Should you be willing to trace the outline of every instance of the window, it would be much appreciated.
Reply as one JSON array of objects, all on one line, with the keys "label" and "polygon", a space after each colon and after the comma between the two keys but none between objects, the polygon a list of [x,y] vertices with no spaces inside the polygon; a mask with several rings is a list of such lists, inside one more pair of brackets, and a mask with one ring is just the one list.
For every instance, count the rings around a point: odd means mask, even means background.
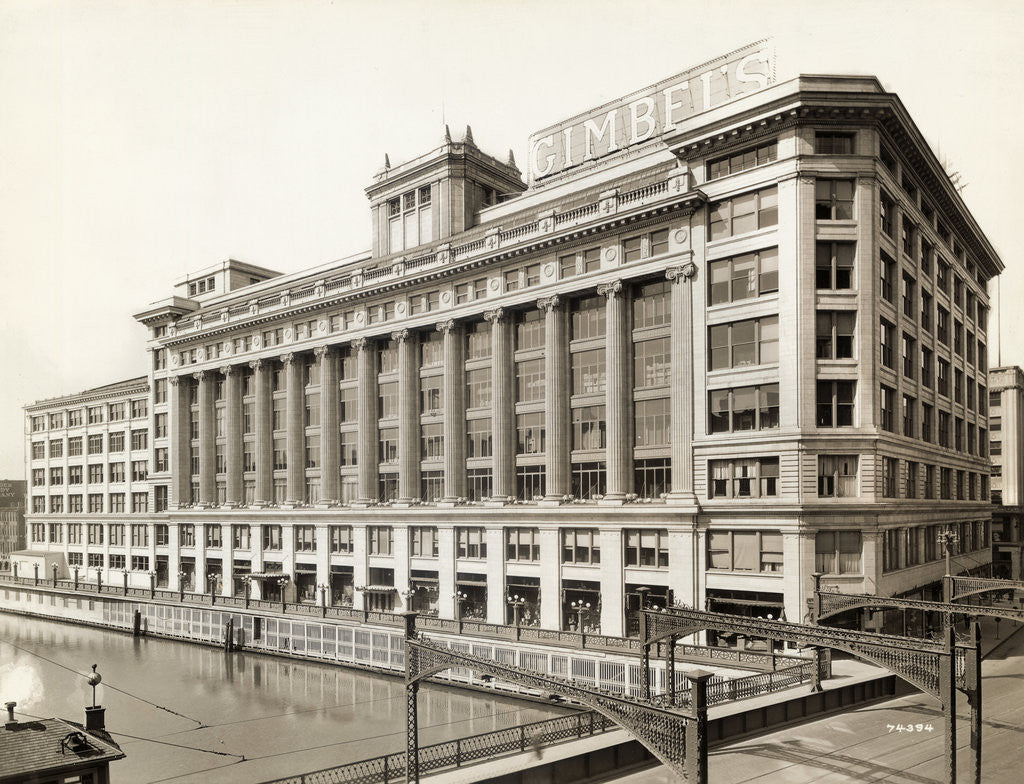
[{"label": "window", "polygon": [[87,451],[89,455],[98,454],[103,453],[103,438],[102,434],[94,434],[88,436]]},{"label": "window", "polygon": [[262,540],[263,550],[270,550],[274,551],[282,549],[282,527],[279,525],[261,525],[262,533]]},{"label": "window", "polygon": [[329,527],[330,553],[348,554],[353,552],[352,526],[331,525]]},{"label": "window", "polygon": [[420,345],[420,361],[421,367],[427,367],[438,366],[443,363],[443,337],[440,333],[434,332],[432,333],[426,333],[422,335]]},{"label": "window", "polygon": [[848,155],[853,153],[853,148],[854,134],[851,132],[823,132],[819,131],[815,132],[814,145],[814,152],[817,154],[834,155]]},{"label": "window", "polygon": [[545,450],[545,415],[543,411],[534,413],[520,414],[516,416],[517,444],[517,454],[543,454]]},{"label": "window", "polygon": [[[50,467],[49,482],[50,485],[63,485],[63,469],[60,467]],[[102,481],[102,475],[98,481]],[[100,468],[102,472],[102,467],[100,467]]]},{"label": "window", "polygon": [[91,545],[102,545],[104,541],[104,526],[101,524],[89,524],[87,527],[87,542]]},{"label": "window", "polygon": [[605,336],[606,324],[606,301],[603,296],[583,299],[574,303],[571,309],[571,340],[579,340]]},{"label": "window", "polygon": [[895,239],[895,201],[883,190],[880,195],[880,211],[879,215],[880,223],[880,228],[883,233],[891,238]]},{"label": "window", "polygon": [[[559,256],[560,279],[566,279],[574,276],[578,273],[576,253]],[[624,241],[624,255],[627,262],[632,260],[629,255],[628,244],[630,240]],[[636,254],[636,258],[639,258],[640,242],[639,236],[635,241],[636,246],[635,250]],[[511,291],[507,282],[506,288]]]},{"label": "window", "polygon": [[781,573],[783,569],[783,552],[782,533],[775,531],[726,531],[710,530],[707,537],[707,561],[709,569],[715,569],[769,573]]},{"label": "window", "polygon": [[492,398],[491,373],[490,368],[466,370],[466,408],[481,408],[490,406]]},{"label": "window", "polygon": [[64,444],[63,439],[51,439],[49,442],[49,454],[50,458],[57,458],[63,456],[63,448]]},{"label": "window", "polygon": [[[104,468],[103,464],[90,464],[88,467],[88,482],[91,484],[98,484],[104,482]],[[51,484],[53,481],[51,477]]]},{"label": "window", "polygon": [[882,429],[891,432],[895,432],[894,416],[895,412],[895,401],[896,391],[885,385],[880,385],[880,417],[879,424]]},{"label": "window", "polygon": [[445,496],[444,472],[441,470],[427,470],[421,471],[420,478],[420,498],[426,502],[437,502]]},{"label": "window", "polygon": [[517,393],[517,402],[529,402],[545,400],[545,359],[533,359],[515,362]]},{"label": "window", "polygon": [[637,290],[633,302],[633,328],[638,329],[670,325],[671,318],[670,309],[671,284],[666,280],[640,286]]},{"label": "window", "polygon": [[[46,486],[46,469],[32,469],[32,487]],[[81,483],[81,466],[73,466],[69,468],[69,484],[77,484]],[[76,471],[77,473],[77,482],[76,479]]]},{"label": "window", "polygon": [[606,467],[603,461],[572,464],[572,495],[576,498],[585,500],[603,497],[606,491]]},{"label": "window", "polygon": [[562,563],[582,565],[595,565],[600,564],[600,545],[598,529],[588,528],[562,528],[561,532],[562,554]]},{"label": "window", "polygon": [[544,348],[545,342],[545,314],[539,310],[528,310],[518,313],[516,319],[516,332],[515,349],[519,351]]},{"label": "window", "polygon": [[[68,485],[77,485],[82,484],[83,478],[83,467],[78,465],[68,467]],[[40,469],[37,471],[33,470],[33,484],[44,485],[45,481],[43,478],[44,469]],[[40,481],[36,482],[37,472],[39,477]]]},{"label": "window", "polygon": [[68,437],[68,456],[81,456],[83,452],[82,449],[83,446],[82,441],[82,437],[78,436],[79,437]]},{"label": "window", "polygon": [[606,388],[606,354],[604,348],[571,353],[572,375],[572,389],[571,393],[577,395],[603,393]]},{"label": "window", "polygon": [[[108,434],[108,451],[113,453],[122,452],[124,451],[124,432],[117,432]],[[90,448],[90,454],[94,453]]]},{"label": "window", "polygon": [[477,502],[490,498],[493,493],[493,474],[491,468],[469,468],[466,473],[467,475],[467,498],[471,501]]},{"label": "window", "polygon": [[483,359],[491,356],[491,333],[490,328],[487,322],[477,322],[468,326],[466,332],[466,356],[467,360]]},{"label": "window", "polygon": [[916,282],[912,277],[905,273],[902,276],[901,293],[903,312],[906,317],[912,320],[916,317],[916,304],[915,300]]},{"label": "window", "polygon": [[121,421],[125,419],[126,408],[124,402],[120,402],[116,403],[111,403],[108,407],[109,413],[108,417],[110,422]]},{"label": "window", "polygon": [[655,398],[636,401],[635,406],[635,446],[639,447],[652,446],[667,446],[671,439],[671,407],[669,398]]},{"label": "window", "polygon": [[816,220],[853,220],[854,193],[854,181],[842,179],[818,179],[815,184],[815,214]]},{"label": "window", "polygon": [[[383,419],[394,418],[398,416],[398,382],[393,382],[378,384],[378,418]],[[431,406],[440,406],[441,384],[442,379],[439,375],[421,380],[421,402],[425,403],[429,401]],[[435,409],[423,407],[424,412]]]},{"label": "window", "polygon": [[492,443],[493,437],[492,433],[491,418],[472,419],[467,421],[467,458],[475,458],[490,457],[492,453]]},{"label": "window", "polygon": [[778,362],[778,316],[768,316],[757,319],[752,319],[713,326],[709,327],[709,341],[711,348],[709,359],[709,370],[715,370]]},{"label": "window", "polygon": [[[640,389],[669,385],[671,368],[670,337],[650,339],[634,342],[634,387]],[[605,349],[601,349],[602,359]]]},{"label": "window", "polygon": [[44,432],[46,428],[46,419],[44,415],[31,416],[31,432]]},{"label": "window", "polygon": [[882,497],[895,498],[897,494],[897,483],[898,477],[899,463],[898,458],[882,457]]},{"label": "window", "polygon": [[[444,456],[444,427],[443,423],[436,423],[434,424],[425,424],[421,425],[421,458],[424,460],[439,459]],[[394,430],[396,445],[398,437],[398,430]]]},{"label": "window", "polygon": [[815,571],[825,574],[856,574],[861,572],[862,568],[861,554],[862,550],[861,532],[857,531],[818,531],[815,538]]},{"label": "window", "polygon": [[383,464],[389,464],[396,463],[398,459],[399,433],[397,428],[380,428],[378,434],[378,449],[379,462]]},{"label": "window", "polygon": [[544,465],[525,465],[516,467],[517,498],[522,501],[535,500],[544,496],[546,491],[546,470]]},{"label": "window", "polygon": [[149,571],[149,557],[140,555],[131,555],[131,569],[134,571]]},{"label": "window", "polygon": [[148,444],[148,432],[145,430],[131,430],[131,446],[132,450],[143,450],[147,448]]},{"label": "window", "polygon": [[952,468],[940,468],[940,498],[943,500],[952,500]]},{"label": "window", "polygon": [[340,466],[356,466],[358,455],[358,431],[345,431],[340,434]]},{"label": "window", "polygon": [[439,554],[437,528],[430,526],[412,526],[409,528],[410,546],[410,553],[412,557],[433,558],[437,558]]},{"label": "window", "polygon": [[880,291],[882,298],[891,303],[895,304],[894,294],[895,272],[896,265],[894,260],[885,253],[883,251],[880,255]]},{"label": "window", "polygon": [[32,459],[45,459],[46,455],[45,451],[47,442],[43,441],[32,442]]},{"label": "window", "polygon": [[709,391],[709,433],[736,432],[750,430],[772,429],[779,426],[779,384],[757,385]]},{"label": "window", "polygon": [[315,552],[317,548],[316,545],[316,531],[315,526],[309,525],[296,525],[294,528],[295,548],[296,552]]},{"label": "window", "polygon": [[778,156],[778,148],[777,141],[772,141],[738,151],[726,156],[710,160],[707,165],[707,179],[712,180],[762,165],[776,160]]},{"label": "window", "polygon": [[911,437],[915,437],[915,431],[914,414],[916,406],[916,401],[912,396],[904,395],[902,399],[903,400],[902,411],[902,432],[904,436]]},{"label": "window", "polygon": [[909,379],[914,379],[916,375],[916,362],[917,358],[916,343],[915,339],[903,332],[901,346],[903,375]]},{"label": "window", "polygon": [[540,561],[540,539],[539,528],[505,528],[506,546],[506,561],[535,562]]},{"label": "window", "polygon": [[904,254],[912,258],[916,258],[916,240],[918,233],[918,229],[910,219],[904,215],[901,221],[901,246]]},{"label": "window", "polygon": [[91,568],[102,568],[104,565],[104,555],[101,553],[88,553],[88,566]]},{"label": "window", "polygon": [[671,460],[667,458],[653,458],[651,459],[638,459],[634,461],[634,485],[635,491],[640,498],[647,498],[656,499],[671,491]]},{"label": "window", "polygon": [[389,252],[393,253],[432,241],[433,235],[431,186],[425,185],[389,200],[386,206],[388,221]]},{"label": "window", "polygon": [[856,381],[818,381],[816,387],[816,419],[818,427],[833,427],[852,426],[854,422],[854,411],[856,392]]},{"label": "window", "polygon": [[818,359],[843,359],[854,358],[854,335],[857,315],[855,311],[818,311],[816,315],[816,355]]},{"label": "window", "polygon": [[771,187],[763,190],[738,196],[731,199],[709,205],[711,241],[774,226],[778,223],[778,187]]},{"label": "window", "polygon": [[939,358],[937,364],[937,391],[946,397],[950,397],[950,363],[946,360]]},{"label": "window", "polygon": [[572,429],[573,433],[572,450],[590,450],[605,449],[606,442],[605,405],[600,405],[572,408]]},{"label": "window", "polygon": [[457,550],[457,558],[464,558],[484,559],[487,555],[487,547],[485,529],[481,527],[455,527]]},{"label": "window", "polygon": [[858,493],[858,481],[857,477],[858,459],[857,455],[818,455],[818,497],[825,498],[856,497]]},{"label": "window", "polygon": [[880,319],[880,361],[883,366],[891,369],[895,369],[895,354],[894,350],[895,336],[895,326],[884,319]]},{"label": "window", "polygon": [[145,492],[133,492],[131,495],[131,511],[134,513],[146,513],[148,510],[148,494]]},{"label": "window", "polygon": [[626,567],[667,568],[669,564],[668,543],[668,534],[666,529],[625,529],[624,534],[624,562]]},{"label": "window", "polygon": [[709,301],[711,305],[739,301],[778,291],[778,248],[774,248],[763,251],[709,262]]},{"label": "window", "polygon": [[[132,524],[130,528],[131,542],[131,547],[148,547],[149,543],[149,530],[147,525],[143,524]],[[219,526],[213,526],[212,528],[218,530],[217,545],[214,546],[219,546]],[[210,531],[212,527],[208,526],[206,530]]]},{"label": "window", "polygon": [[949,345],[949,311],[939,305],[937,309],[936,326],[936,336],[941,343],[947,346]]},{"label": "window", "polygon": [[103,494],[88,494],[88,509],[89,513],[103,513]]},{"label": "window", "polygon": [[131,414],[132,418],[141,418],[147,416],[147,402],[145,399],[131,400]]},{"label": "window", "polygon": [[[422,377],[420,386],[421,412],[426,414],[443,412],[444,400],[443,376],[438,375]],[[397,416],[398,384],[387,384],[380,387],[389,386],[386,407],[382,402],[381,418],[388,416]],[[385,399],[382,392],[382,401]]]},{"label": "window", "polygon": [[68,513],[81,513],[83,510],[83,502],[82,495],[78,494],[73,494],[68,496]]},{"label": "window", "polygon": [[708,489],[710,498],[761,498],[778,497],[779,458],[761,458],[718,460],[710,460],[708,466],[709,474]]}]

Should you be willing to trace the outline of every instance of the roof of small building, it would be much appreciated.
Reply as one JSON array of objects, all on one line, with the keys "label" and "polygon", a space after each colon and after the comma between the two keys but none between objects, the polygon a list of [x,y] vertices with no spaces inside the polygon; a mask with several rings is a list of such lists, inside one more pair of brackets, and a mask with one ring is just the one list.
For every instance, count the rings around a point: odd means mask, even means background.
[{"label": "roof of small building", "polygon": [[[51,718],[26,721],[6,722],[0,730],[0,784],[22,780],[26,774],[50,775],[125,758],[125,754],[106,732],[100,731],[87,732],[81,724],[58,718]],[[84,738],[84,742],[79,744],[61,743],[75,732]]]}]

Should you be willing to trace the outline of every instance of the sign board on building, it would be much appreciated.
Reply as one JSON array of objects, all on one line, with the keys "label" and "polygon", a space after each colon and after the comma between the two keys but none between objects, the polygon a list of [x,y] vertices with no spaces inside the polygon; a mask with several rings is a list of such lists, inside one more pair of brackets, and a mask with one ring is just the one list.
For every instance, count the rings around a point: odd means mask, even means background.
[{"label": "sign board on building", "polygon": [[27,484],[25,480],[0,480],[0,508],[22,508],[25,503],[25,496],[27,488]]},{"label": "sign board on building", "polygon": [[531,135],[530,139],[529,172],[532,180],[540,180],[591,160],[601,158],[672,131],[683,121],[698,114],[764,88],[775,81],[774,50],[768,41],[762,41],[745,47],[621,98],[612,101]]}]

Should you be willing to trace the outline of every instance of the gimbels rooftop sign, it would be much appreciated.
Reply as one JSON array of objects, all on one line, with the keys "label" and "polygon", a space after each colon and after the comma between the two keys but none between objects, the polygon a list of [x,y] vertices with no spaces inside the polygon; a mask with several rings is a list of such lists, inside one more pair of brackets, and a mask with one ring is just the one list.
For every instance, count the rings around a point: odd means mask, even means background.
[{"label": "gimbels rooftop sign", "polygon": [[774,52],[768,41],[761,41],[719,58],[545,129],[530,137],[529,167],[532,180],[539,180],[591,160],[598,159],[674,130],[679,123],[693,116],[764,88],[774,81]]}]

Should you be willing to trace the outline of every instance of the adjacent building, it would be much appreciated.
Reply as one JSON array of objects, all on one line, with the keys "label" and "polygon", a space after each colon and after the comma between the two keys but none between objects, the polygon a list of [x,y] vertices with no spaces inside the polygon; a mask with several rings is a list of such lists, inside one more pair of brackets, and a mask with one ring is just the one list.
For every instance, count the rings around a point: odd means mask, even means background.
[{"label": "adjacent building", "polygon": [[944,570],[938,532],[958,530],[957,568],[983,571],[991,562],[987,353],[988,283],[1003,265],[898,97],[870,77],[808,76],[777,84],[768,50],[755,45],[551,127],[531,137],[527,183],[512,157],[483,153],[468,128],[407,163],[385,164],[368,186],[372,249],[341,261],[286,275],[230,260],[193,274],[135,317],[149,331],[146,377],[26,407],[31,548],[61,552],[89,579],[125,568],[132,583],[202,591],[434,613],[509,622],[518,596],[524,623],[575,629],[581,604],[587,628],[628,634],[643,593],[656,605],[678,602],[753,615],[804,617],[815,570],[847,591],[929,596]]},{"label": "adjacent building", "polygon": [[989,374],[992,481],[993,523],[993,569],[996,576],[1018,580],[1024,579],[1024,471],[1024,462],[1021,451],[1024,445],[1024,371],[1018,366],[992,368]]},{"label": "adjacent building", "polygon": [[25,514],[26,480],[0,480],[0,573],[10,572],[12,567],[12,553],[25,547]]}]

